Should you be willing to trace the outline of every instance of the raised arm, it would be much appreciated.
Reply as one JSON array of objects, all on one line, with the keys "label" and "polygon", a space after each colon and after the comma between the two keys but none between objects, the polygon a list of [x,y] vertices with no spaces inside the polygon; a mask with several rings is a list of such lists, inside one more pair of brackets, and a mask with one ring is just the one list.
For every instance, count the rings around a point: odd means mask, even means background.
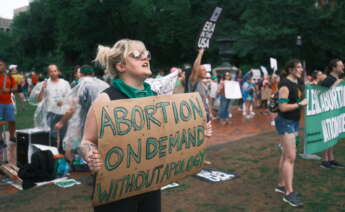
[{"label": "raised arm", "polygon": [[201,48],[200,50],[199,48],[198,54],[193,64],[192,71],[190,78],[190,79],[193,85],[195,83],[200,73],[198,72],[202,71],[201,67],[201,63],[202,59],[205,49]]}]

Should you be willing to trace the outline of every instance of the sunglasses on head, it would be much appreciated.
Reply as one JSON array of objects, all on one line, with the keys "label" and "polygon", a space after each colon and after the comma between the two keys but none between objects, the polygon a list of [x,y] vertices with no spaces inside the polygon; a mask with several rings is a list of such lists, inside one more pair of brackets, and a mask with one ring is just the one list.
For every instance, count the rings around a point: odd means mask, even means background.
[{"label": "sunglasses on head", "polygon": [[129,54],[130,57],[137,60],[145,59],[149,60],[151,59],[151,55],[149,51],[147,50],[138,51],[140,50],[135,50],[130,53]]}]

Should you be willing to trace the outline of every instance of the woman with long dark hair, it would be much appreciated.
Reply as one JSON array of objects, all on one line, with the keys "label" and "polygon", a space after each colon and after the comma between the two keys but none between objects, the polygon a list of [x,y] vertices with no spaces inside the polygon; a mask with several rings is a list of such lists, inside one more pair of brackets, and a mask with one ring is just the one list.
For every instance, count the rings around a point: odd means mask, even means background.
[{"label": "woman with long dark hair", "polygon": [[307,100],[303,99],[303,85],[301,85],[300,80],[303,76],[303,70],[302,63],[296,59],[292,59],[287,63],[284,75],[279,84],[279,110],[277,118],[275,120],[275,125],[278,133],[281,137],[282,153],[280,158],[279,167],[280,172],[278,185],[275,189],[276,192],[279,192],[284,194],[283,200],[292,206],[297,207],[302,206],[303,204],[299,196],[293,189],[294,162],[296,157],[296,136],[298,136],[300,115],[302,107],[306,106]]}]

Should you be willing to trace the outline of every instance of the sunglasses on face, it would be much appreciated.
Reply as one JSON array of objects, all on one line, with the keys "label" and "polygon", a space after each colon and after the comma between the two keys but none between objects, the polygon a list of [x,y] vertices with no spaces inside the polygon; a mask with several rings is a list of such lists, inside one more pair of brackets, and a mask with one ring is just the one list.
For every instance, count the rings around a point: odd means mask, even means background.
[{"label": "sunglasses on face", "polygon": [[130,57],[137,60],[145,59],[149,60],[151,59],[151,55],[149,51],[148,50],[138,51],[140,50],[135,50],[130,53],[129,54]]}]

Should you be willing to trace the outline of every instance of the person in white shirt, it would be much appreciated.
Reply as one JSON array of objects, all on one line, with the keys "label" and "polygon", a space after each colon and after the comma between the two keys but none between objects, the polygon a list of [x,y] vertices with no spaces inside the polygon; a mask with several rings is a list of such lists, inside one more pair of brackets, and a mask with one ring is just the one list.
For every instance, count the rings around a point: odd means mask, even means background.
[{"label": "person in white shirt", "polygon": [[46,107],[47,114],[46,117],[47,123],[51,131],[50,136],[50,141],[53,146],[58,146],[59,152],[63,153],[62,142],[58,142],[63,140],[65,134],[67,129],[67,126],[62,127],[59,131],[55,130],[54,129],[55,124],[62,118],[65,112],[65,99],[70,92],[71,88],[68,82],[63,79],[59,79],[60,72],[58,68],[55,64],[48,65],[48,71],[49,79],[43,82],[40,92],[37,97],[38,102],[44,100]]},{"label": "person in white shirt", "polygon": [[55,130],[59,130],[68,124],[68,128],[63,140],[63,144],[65,153],[65,157],[72,162],[79,146],[83,133],[86,116],[90,108],[92,103],[98,96],[102,92],[109,87],[109,84],[99,79],[94,76],[94,70],[92,66],[84,65],[79,68],[80,76],[78,84],[73,87],[67,98],[68,100],[66,103],[67,108],[64,115],[54,126]]}]

